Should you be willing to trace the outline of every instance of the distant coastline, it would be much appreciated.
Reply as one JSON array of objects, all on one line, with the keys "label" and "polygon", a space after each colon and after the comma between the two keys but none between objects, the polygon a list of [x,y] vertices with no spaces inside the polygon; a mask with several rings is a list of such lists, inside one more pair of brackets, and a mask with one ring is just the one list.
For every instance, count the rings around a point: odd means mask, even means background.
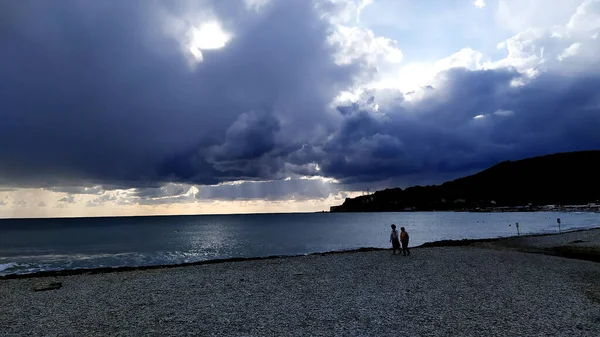
[{"label": "distant coastline", "polygon": [[473,175],[446,182],[440,185],[416,186],[405,188],[389,188],[353,198],[346,198],[342,205],[330,207],[330,212],[399,212],[422,211],[503,212],[530,212],[541,211],[580,212],[600,212],[600,174],[600,151],[581,151],[554,154],[515,161],[505,161]]},{"label": "distant coastline", "polygon": [[[577,212],[600,213],[600,204],[592,203],[591,204],[577,205],[568,205],[558,206],[554,205],[534,206],[527,205],[525,206],[512,206],[496,207],[474,208],[451,209],[435,210],[437,209],[428,210],[410,209],[386,211],[343,211],[348,213],[355,212],[464,212],[487,213],[518,212]],[[330,209],[329,213],[337,213],[340,211],[331,211]],[[333,209],[340,206],[332,206]]]}]

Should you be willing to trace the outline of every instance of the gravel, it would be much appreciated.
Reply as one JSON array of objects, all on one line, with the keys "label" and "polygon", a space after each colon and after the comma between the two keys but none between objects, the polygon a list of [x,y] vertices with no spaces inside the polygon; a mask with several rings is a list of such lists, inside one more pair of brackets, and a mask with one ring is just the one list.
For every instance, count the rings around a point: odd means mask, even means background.
[{"label": "gravel", "polygon": [[[0,335],[5,336],[284,336],[597,336],[600,326],[600,264],[551,256],[468,247],[412,248],[411,256],[391,255],[391,251],[381,251],[318,255],[171,268],[90,275],[0,280]],[[36,292],[31,289],[60,281],[62,289]]]}]

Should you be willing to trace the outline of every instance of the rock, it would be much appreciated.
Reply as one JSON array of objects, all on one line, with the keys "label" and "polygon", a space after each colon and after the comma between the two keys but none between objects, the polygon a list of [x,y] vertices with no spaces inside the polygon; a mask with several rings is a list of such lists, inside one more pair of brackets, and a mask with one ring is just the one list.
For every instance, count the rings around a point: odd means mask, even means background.
[{"label": "rock", "polygon": [[62,282],[54,282],[56,283],[51,283],[46,287],[42,287],[34,288],[33,290],[37,292],[38,291],[56,290],[61,288],[62,286]]}]

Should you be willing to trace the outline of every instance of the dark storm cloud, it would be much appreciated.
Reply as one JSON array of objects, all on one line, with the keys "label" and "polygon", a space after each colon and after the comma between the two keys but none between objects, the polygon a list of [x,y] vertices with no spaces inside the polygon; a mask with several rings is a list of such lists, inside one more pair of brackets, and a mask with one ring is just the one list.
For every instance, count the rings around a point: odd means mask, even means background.
[{"label": "dark storm cloud", "polygon": [[[0,185],[44,187],[57,192],[102,195],[87,204],[94,207],[117,199],[104,191],[120,188],[136,188],[132,201],[150,204],[189,200],[188,185],[163,185],[169,181],[200,185],[242,180],[269,181],[201,187],[196,199],[248,199],[325,198],[332,189],[355,190],[404,182],[436,181],[436,177],[450,177],[484,168],[503,160],[563,151],[600,148],[600,78],[596,66],[584,75],[561,76],[548,71],[525,86],[514,87],[509,84],[521,75],[510,69],[479,71],[453,69],[441,74],[443,84],[426,88],[425,97],[416,104],[408,103],[399,92],[373,91],[357,103],[326,109],[337,93],[351,85],[365,67],[362,59],[344,67],[333,63],[334,47],[325,42],[331,28],[308,0],[274,1],[258,12],[247,11],[242,1],[169,2],[157,1],[29,1],[0,1],[0,30],[2,34],[0,73]],[[204,62],[192,66],[174,26],[196,24],[203,5],[210,4],[233,38],[223,49],[203,51]],[[342,183],[338,186],[314,180],[282,179],[292,175],[334,177]]]},{"label": "dark storm cloud", "polygon": [[[0,94],[3,122],[0,126],[0,143],[9,145],[0,148],[1,183],[22,186],[39,185],[62,186],[74,181],[87,181],[96,184],[137,187],[148,182],[186,181],[211,184],[245,177],[262,179],[276,170],[258,169],[251,161],[272,165],[279,160],[262,158],[285,147],[291,142],[310,141],[324,132],[322,126],[335,117],[323,114],[324,108],[337,91],[351,81],[353,70],[333,64],[332,48],[326,41],[328,26],[308,1],[274,1],[258,12],[246,11],[243,1],[213,2],[223,24],[234,36],[224,49],[204,51],[204,61],[191,69],[179,37],[165,33],[173,22],[193,24],[194,15],[201,9],[190,5],[198,2],[120,1],[85,2],[67,1],[52,3],[41,1],[5,2],[1,4],[3,34]],[[232,161],[246,161],[242,167],[232,168]]]},{"label": "dark storm cloud", "polygon": [[211,148],[211,154],[214,158],[214,161],[235,160],[248,160],[258,158],[271,151],[275,148],[276,142],[275,136],[280,129],[280,125],[277,119],[271,115],[265,113],[261,114],[252,112],[241,114],[238,118],[227,130],[224,144]]}]

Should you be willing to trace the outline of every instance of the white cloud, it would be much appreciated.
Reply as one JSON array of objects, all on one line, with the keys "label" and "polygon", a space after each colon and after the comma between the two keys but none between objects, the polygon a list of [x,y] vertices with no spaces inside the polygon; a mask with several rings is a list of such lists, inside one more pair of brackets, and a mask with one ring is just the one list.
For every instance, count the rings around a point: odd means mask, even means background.
[{"label": "white cloud", "polygon": [[482,8],[486,5],[484,0],[475,0],[473,3],[474,6],[478,8]]},{"label": "white cloud", "polygon": [[567,30],[571,32],[591,32],[600,29],[600,0],[586,0],[579,6],[577,8],[576,12],[571,17],[569,21],[566,26]]},{"label": "white cloud", "polygon": [[373,0],[319,0],[316,5],[326,7],[335,7],[337,10],[324,10],[322,14],[334,24],[352,24],[360,22],[360,17],[361,13],[365,8],[373,3]]},{"label": "white cloud", "polygon": [[396,41],[382,37],[376,37],[374,33],[370,30],[358,27],[338,25],[333,33],[329,38],[329,42],[335,45],[339,48],[336,54],[336,62],[339,64],[348,64],[358,59],[365,59],[370,65],[384,66],[384,63],[399,64],[402,60],[403,56],[402,52],[397,46]]},{"label": "white cloud", "polygon": [[593,42],[593,36],[600,31],[600,1],[596,0],[578,1],[578,6],[568,14],[568,19],[561,23],[537,29],[533,29],[520,33],[509,39],[505,43],[509,54],[505,59],[498,61],[497,65],[512,66],[516,67],[519,71],[536,75],[546,71],[554,71],[566,75],[570,75],[590,70],[590,66],[597,63],[597,55],[600,50],[599,45]]},{"label": "white cloud", "polygon": [[572,44],[567,48],[560,54],[557,56],[557,60],[561,61],[569,57],[571,57],[577,54],[580,49],[581,45],[582,44],[578,42]]},{"label": "white cloud", "polygon": [[[492,61],[483,62],[481,69],[513,68],[524,76],[513,81],[515,86],[523,85],[540,74],[549,71],[557,71],[562,73],[583,71],[591,64],[595,62],[596,56],[600,49],[597,45],[591,42],[600,29],[600,0],[574,1],[566,1],[557,3],[558,7],[547,6],[546,2],[531,0],[519,2],[504,0],[499,2],[499,14],[509,16],[518,21],[514,28],[524,28],[513,36],[499,43],[497,48],[506,51],[506,57]],[[568,65],[563,62],[575,56],[579,57]],[[535,19],[541,16],[545,18],[542,20]],[[516,15],[515,19],[512,14]]]},{"label": "white cloud", "polygon": [[539,44],[542,38],[547,38],[547,36],[543,30],[537,29],[532,29],[517,34],[514,36],[500,43],[498,47],[505,50],[507,54],[504,58],[494,62],[490,62],[487,67],[492,69],[512,67],[523,73],[536,68],[542,61],[545,48]]}]

